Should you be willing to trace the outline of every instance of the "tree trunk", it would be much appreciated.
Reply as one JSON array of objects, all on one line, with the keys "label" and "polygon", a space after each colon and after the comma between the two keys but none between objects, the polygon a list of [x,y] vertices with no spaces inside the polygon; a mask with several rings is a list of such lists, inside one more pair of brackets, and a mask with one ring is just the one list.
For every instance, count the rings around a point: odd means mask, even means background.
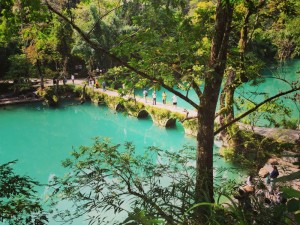
[{"label": "tree trunk", "polygon": [[[216,11],[215,34],[212,43],[211,54],[209,64],[210,72],[206,73],[205,84],[203,94],[200,99],[200,107],[198,111],[197,156],[196,154],[196,188],[195,193],[196,203],[203,202],[203,201],[214,202],[213,189],[213,156],[214,134],[214,124],[216,108],[223,78],[226,64],[228,46],[228,42],[233,11],[233,5],[227,0],[226,1],[218,0],[218,3]],[[203,225],[207,219],[207,209],[198,207],[197,214],[198,222]]]},{"label": "tree trunk", "polygon": [[[228,71],[227,79],[223,89],[221,93],[220,100],[220,112],[219,119],[220,125],[221,127],[226,124],[233,119],[234,119],[234,110],[233,106],[234,100],[235,85],[236,73],[232,69]],[[228,146],[228,144],[230,137],[228,130],[229,129],[224,129],[220,134],[220,138],[222,141],[224,146]]]},{"label": "tree trunk", "polygon": [[[233,108],[234,100],[234,94],[237,87],[244,82],[248,82],[248,78],[246,77],[245,64],[245,54],[248,41],[249,25],[249,21],[250,17],[254,12],[250,5],[245,16],[243,25],[240,31],[240,38],[238,47],[240,56],[239,66],[240,72],[240,77],[237,77],[236,72],[232,69],[228,71],[227,81],[221,94],[220,101],[220,107],[221,111],[219,119],[220,127],[224,126],[226,124],[234,119],[234,106]],[[229,146],[233,148],[238,148],[238,144],[240,140],[240,136],[236,130],[231,128],[233,127],[229,127],[220,132],[220,137],[223,143],[223,146]],[[237,154],[241,149],[235,149]]]}]

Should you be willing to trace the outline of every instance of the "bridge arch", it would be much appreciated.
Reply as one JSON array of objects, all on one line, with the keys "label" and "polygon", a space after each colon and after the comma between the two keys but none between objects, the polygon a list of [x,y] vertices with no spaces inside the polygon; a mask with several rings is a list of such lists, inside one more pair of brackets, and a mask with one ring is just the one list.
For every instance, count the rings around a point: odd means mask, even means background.
[{"label": "bridge arch", "polygon": [[168,128],[175,127],[176,125],[176,118],[169,118],[166,122],[165,127]]},{"label": "bridge arch", "polygon": [[124,105],[121,103],[117,103],[116,107],[115,108],[116,111],[124,111],[125,109]]},{"label": "bridge arch", "polygon": [[137,118],[144,118],[148,117],[149,113],[147,110],[143,109],[142,110],[138,112]]}]

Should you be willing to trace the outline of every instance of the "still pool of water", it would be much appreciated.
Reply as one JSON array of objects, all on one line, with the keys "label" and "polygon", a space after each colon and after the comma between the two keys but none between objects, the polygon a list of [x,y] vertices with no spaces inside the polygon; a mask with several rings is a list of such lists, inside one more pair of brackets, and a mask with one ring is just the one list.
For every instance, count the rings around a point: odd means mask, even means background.
[{"label": "still pool of water", "polygon": [[[88,103],[81,105],[70,105],[70,103],[66,103],[62,107],[55,109],[45,107],[41,104],[33,104],[17,106],[8,106],[0,108],[0,164],[17,159],[18,161],[14,167],[17,173],[28,175],[42,183],[46,184],[51,175],[63,175],[64,171],[61,165],[61,161],[68,157],[73,147],[77,148],[81,145],[89,145],[93,143],[92,138],[97,136],[104,137],[110,137],[113,143],[123,143],[126,141],[131,141],[135,144],[137,151],[141,152],[145,151],[147,146],[157,146],[162,148],[176,151],[181,148],[184,144],[192,145],[196,145],[196,141],[193,137],[185,136],[183,127],[179,124],[174,129],[167,129],[155,126],[150,118],[141,120],[112,111],[105,107],[97,106]],[[220,157],[215,157],[215,166],[228,168],[233,166],[223,161]],[[233,178],[237,177],[226,170],[223,175],[224,177]],[[85,225],[87,222],[77,221],[75,224]],[[49,225],[58,224],[53,221]]]}]

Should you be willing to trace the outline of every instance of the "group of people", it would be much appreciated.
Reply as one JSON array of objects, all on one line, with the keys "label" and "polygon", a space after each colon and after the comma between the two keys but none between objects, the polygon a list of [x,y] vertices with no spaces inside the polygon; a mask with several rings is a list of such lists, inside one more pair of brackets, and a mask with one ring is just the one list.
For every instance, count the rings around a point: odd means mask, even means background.
[{"label": "group of people", "polygon": [[[90,86],[96,87],[96,89],[101,87],[100,86],[100,85],[98,80],[91,77],[91,78],[88,79],[88,82]],[[102,87],[103,91],[106,91],[106,83],[104,80],[102,83]]]},{"label": "group of people", "polygon": [[239,202],[243,207],[248,206],[250,207],[250,195],[255,196],[258,202],[259,202],[266,205],[274,204],[278,204],[285,203],[285,199],[283,195],[283,192],[280,191],[279,187],[275,187],[275,180],[279,175],[279,170],[278,172],[277,166],[273,165],[272,167],[272,171],[270,172],[266,178],[265,182],[260,180],[256,183],[254,180],[253,175],[248,177],[245,185],[239,187],[238,192],[238,194],[234,196],[235,198],[239,200]]},{"label": "group of people", "polygon": [[[155,105],[156,105],[156,101],[157,97],[156,91],[153,91],[152,94],[152,104]],[[166,104],[167,100],[167,95],[165,91],[163,91],[162,96],[162,101],[164,105]],[[177,107],[177,98],[175,94],[172,97],[172,103],[174,107]],[[147,103],[147,99],[148,93],[146,89],[144,89],[143,92],[143,96],[145,100],[145,103]]]}]

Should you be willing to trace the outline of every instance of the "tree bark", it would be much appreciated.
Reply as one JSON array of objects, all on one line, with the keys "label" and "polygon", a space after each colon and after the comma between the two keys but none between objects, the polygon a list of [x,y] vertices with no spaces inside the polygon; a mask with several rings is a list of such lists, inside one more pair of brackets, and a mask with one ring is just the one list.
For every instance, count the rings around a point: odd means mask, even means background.
[{"label": "tree bark", "polygon": [[[203,94],[200,99],[200,108],[198,111],[198,126],[197,141],[196,170],[196,178],[195,197],[196,203],[203,202],[203,201],[214,202],[213,189],[213,156],[214,134],[214,123],[216,108],[226,65],[228,45],[233,12],[233,5],[227,0],[226,1],[218,0],[216,11],[215,33],[213,38],[209,66],[210,70],[206,75]],[[197,213],[198,222],[201,224],[205,223],[207,214],[207,209],[199,207],[196,213]]]}]

